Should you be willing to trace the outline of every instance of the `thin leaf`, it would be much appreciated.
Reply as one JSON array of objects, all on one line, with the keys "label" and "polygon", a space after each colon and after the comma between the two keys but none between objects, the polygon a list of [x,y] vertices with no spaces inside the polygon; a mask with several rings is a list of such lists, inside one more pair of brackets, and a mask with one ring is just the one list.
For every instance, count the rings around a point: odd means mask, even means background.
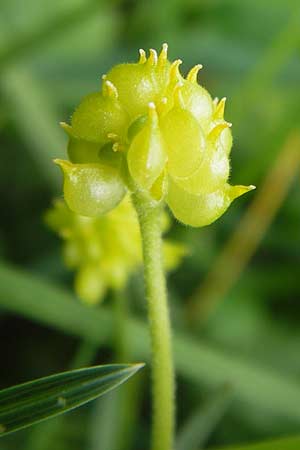
[{"label": "thin leaf", "polygon": [[26,427],[42,420],[64,413],[100,396],[116,387],[125,381],[143,366],[143,364],[123,365],[109,365],[97,366],[60,373],[8,388],[0,391],[0,435],[2,436]]},{"label": "thin leaf", "polygon": [[198,448],[203,448],[203,446],[214,429],[224,414],[229,404],[229,402],[232,396],[232,389],[229,385],[225,385],[212,395],[213,396],[206,401],[204,405],[197,409],[193,415],[189,418],[180,431],[176,440],[176,450],[195,450]]}]

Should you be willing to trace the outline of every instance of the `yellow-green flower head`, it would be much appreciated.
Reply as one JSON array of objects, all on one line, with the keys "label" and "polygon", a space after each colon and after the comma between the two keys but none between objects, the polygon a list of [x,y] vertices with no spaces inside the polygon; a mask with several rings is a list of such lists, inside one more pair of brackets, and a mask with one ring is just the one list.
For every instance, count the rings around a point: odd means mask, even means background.
[{"label": "yellow-green flower head", "polygon": [[[79,297],[87,303],[94,304],[100,301],[109,287],[116,290],[123,288],[128,278],[142,263],[141,240],[137,217],[132,205],[127,196],[120,205],[107,214],[99,217],[87,217],[79,215],[71,211],[63,200],[56,200],[52,208],[47,211],[45,218],[48,225],[59,234],[64,241],[63,252],[64,261],[67,267],[76,271],[75,282],[75,289]],[[175,268],[186,252],[184,246],[166,240],[164,244],[164,258],[168,269]],[[163,215],[163,227],[166,231],[168,225],[166,215]]]},{"label": "yellow-green flower head", "polygon": [[231,125],[224,118],[225,99],[213,100],[208,92],[197,83],[197,73],[201,69],[200,65],[193,67],[185,78],[179,73],[180,59],[170,63],[167,58],[167,47],[165,43],[159,56],[151,48],[149,58],[141,49],[139,62],[117,65],[102,77],[102,90],[85,97],[73,114],[70,125],[62,124],[69,136],[68,152],[70,161],[57,160],[64,173],[64,192],[67,203],[73,211],[86,216],[98,216],[111,210],[124,198],[126,191],[138,192],[154,203],[165,201],[177,219],[186,224],[197,227],[210,224],[221,216],[235,198],[254,188],[253,186],[231,186],[228,182],[230,167],[229,157],[232,145]]}]

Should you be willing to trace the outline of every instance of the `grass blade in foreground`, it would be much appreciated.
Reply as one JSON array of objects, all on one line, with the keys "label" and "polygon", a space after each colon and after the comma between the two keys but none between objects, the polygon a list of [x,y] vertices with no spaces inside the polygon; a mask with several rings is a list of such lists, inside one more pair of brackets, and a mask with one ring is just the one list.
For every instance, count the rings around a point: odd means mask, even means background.
[{"label": "grass blade in foreground", "polygon": [[45,419],[68,411],[94,399],[117,386],[125,381],[141,368],[144,364],[119,365],[109,365],[97,366],[60,373],[8,388],[0,391],[0,436],[13,432]]}]

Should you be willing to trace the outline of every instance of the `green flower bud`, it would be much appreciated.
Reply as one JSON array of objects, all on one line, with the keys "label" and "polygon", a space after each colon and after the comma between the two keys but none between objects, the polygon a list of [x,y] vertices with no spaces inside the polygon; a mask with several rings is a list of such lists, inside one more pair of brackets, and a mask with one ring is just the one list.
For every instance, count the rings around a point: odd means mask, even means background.
[{"label": "green flower bud", "polygon": [[192,68],[186,77],[182,76],[179,70],[181,59],[170,63],[167,58],[167,46],[165,43],[159,56],[152,48],[148,58],[142,49],[138,63],[122,64],[113,67],[103,78],[102,91],[85,97],[72,116],[71,125],[62,125],[70,137],[68,153],[73,166],[64,161],[65,197],[71,209],[83,215],[97,216],[113,208],[123,198],[125,191],[138,192],[154,204],[165,201],[177,219],[192,226],[203,226],[214,221],[226,211],[233,199],[254,188],[229,185],[230,163],[229,157],[232,145],[231,125],[224,118],[225,100],[212,99],[210,95],[197,81],[197,75],[202,66],[198,65]]}]

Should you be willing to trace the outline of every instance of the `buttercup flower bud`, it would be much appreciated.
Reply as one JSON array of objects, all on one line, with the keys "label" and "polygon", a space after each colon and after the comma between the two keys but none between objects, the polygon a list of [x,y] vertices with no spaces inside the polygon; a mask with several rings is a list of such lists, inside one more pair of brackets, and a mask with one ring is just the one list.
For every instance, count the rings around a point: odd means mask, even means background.
[{"label": "buttercup flower bud", "polygon": [[179,221],[195,227],[208,225],[220,217],[235,199],[255,186],[231,186],[228,182],[230,167],[229,157],[232,145],[231,124],[224,119],[225,98],[219,101],[213,100],[208,92],[197,83],[197,75],[202,66],[196,65],[185,78],[179,73],[180,59],[170,63],[167,58],[167,47],[165,43],[159,56],[152,48],[148,58],[142,49],[138,63],[116,65],[103,78],[101,91],[85,97],[72,116],[71,125],[62,124],[69,137],[68,153],[71,162],[57,161],[63,170],[65,179],[64,189],[66,201],[71,209],[81,215],[98,216],[112,210],[122,199],[127,191],[138,193],[154,203],[165,201]]}]

